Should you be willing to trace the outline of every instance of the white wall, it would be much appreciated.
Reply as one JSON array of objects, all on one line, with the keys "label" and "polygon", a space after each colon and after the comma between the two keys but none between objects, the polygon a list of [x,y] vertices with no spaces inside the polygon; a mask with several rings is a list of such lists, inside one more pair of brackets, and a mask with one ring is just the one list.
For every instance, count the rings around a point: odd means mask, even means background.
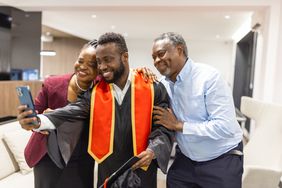
[{"label": "white wall", "polygon": [[233,68],[232,53],[233,43],[229,41],[229,42],[218,41],[214,40],[216,41],[187,41],[188,51],[189,57],[191,57],[194,61],[208,64],[218,69],[229,84],[231,84],[232,80],[230,80],[230,74],[234,75],[233,74]]},{"label": "white wall", "polygon": [[144,67],[144,66],[149,68],[155,73],[159,76],[157,69],[154,67],[152,58],[151,53],[152,46],[153,42],[153,39],[127,39],[126,37],[127,46],[128,44],[129,56],[129,60],[130,66],[131,68]]},{"label": "white wall", "polygon": [[[232,57],[232,48],[233,46],[231,42],[213,41],[206,41],[186,40],[188,51],[189,57],[193,59],[194,61],[208,64],[216,68],[221,72],[223,76],[229,83],[231,82],[230,78],[230,74],[233,74]],[[151,55],[151,51],[152,47],[153,39],[126,39],[129,51],[129,57],[130,67],[134,68],[146,66],[153,70],[159,77],[160,75],[155,67],[154,67]]]},{"label": "white wall", "polygon": [[282,76],[281,77],[282,68],[281,64],[282,58],[282,35],[282,17],[281,13],[282,9],[282,5],[281,1],[270,1],[269,7],[265,9],[264,16],[259,16],[261,20],[257,19],[263,25],[259,29],[259,45],[257,49],[257,56],[255,73],[254,94],[254,98],[260,99],[265,101],[278,103],[282,105],[282,100],[281,96],[282,92],[281,90]]},{"label": "white wall", "polygon": [[279,23],[280,27],[279,28],[278,44],[277,53],[276,68],[274,74],[276,75],[275,78],[275,82],[273,94],[273,102],[277,103],[282,104],[282,3],[280,3],[280,16],[277,18],[280,18]]}]

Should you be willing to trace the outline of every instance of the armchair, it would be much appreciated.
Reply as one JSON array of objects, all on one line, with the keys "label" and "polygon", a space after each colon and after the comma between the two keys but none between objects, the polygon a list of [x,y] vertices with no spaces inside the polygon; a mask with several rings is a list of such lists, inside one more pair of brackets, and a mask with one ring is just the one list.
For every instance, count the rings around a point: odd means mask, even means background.
[{"label": "armchair", "polygon": [[280,178],[282,174],[282,109],[282,105],[268,103],[248,97],[243,96],[241,99],[241,112],[246,116],[254,120],[255,122],[255,128],[251,136],[249,141],[246,145],[244,149],[244,165],[243,184],[243,188],[278,188]]}]

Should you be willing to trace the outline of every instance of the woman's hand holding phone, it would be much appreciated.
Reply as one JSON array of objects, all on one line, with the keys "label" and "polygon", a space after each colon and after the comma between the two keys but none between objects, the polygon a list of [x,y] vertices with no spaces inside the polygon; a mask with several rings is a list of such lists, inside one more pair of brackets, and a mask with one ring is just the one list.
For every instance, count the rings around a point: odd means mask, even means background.
[{"label": "woman's hand holding phone", "polygon": [[30,116],[35,113],[31,110],[28,110],[28,107],[25,105],[21,105],[17,107],[18,111],[18,115],[17,118],[20,124],[23,129],[28,130],[36,129],[40,127],[37,116],[33,117],[30,117]]}]

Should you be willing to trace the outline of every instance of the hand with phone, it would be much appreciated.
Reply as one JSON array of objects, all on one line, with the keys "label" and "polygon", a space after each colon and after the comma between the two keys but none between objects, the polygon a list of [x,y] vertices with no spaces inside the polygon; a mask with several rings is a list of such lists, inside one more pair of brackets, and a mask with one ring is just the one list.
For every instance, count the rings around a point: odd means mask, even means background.
[{"label": "hand with phone", "polygon": [[20,87],[16,87],[16,89],[19,100],[21,104],[18,108],[18,114],[17,118],[23,129],[28,130],[30,130],[35,129],[40,127],[39,119],[37,118],[37,114],[34,108],[33,100],[28,86],[18,86]]}]

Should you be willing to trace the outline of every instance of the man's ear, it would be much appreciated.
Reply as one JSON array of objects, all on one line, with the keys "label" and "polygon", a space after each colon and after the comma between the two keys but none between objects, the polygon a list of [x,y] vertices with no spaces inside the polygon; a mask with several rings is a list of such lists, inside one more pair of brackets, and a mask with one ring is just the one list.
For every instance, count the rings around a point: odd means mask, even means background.
[{"label": "man's ear", "polygon": [[128,62],[128,56],[129,58],[128,52],[124,52],[122,55],[122,61],[124,62]]},{"label": "man's ear", "polygon": [[178,45],[177,48],[178,54],[180,55],[184,54],[184,51],[182,46],[180,45]]}]

